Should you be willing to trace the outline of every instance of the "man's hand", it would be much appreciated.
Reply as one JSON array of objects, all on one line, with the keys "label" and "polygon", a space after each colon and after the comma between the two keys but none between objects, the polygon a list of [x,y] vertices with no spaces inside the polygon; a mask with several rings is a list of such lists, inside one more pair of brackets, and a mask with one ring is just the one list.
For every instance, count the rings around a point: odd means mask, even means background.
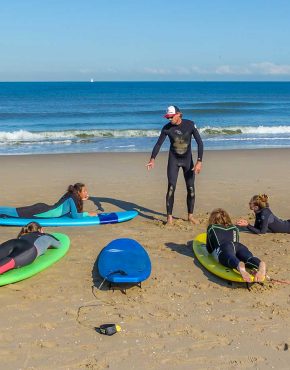
[{"label": "man's hand", "polygon": [[193,170],[195,174],[199,174],[201,171],[202,166],[202,162],[199,161],[198,160],[194,166]]},{"label": "man's hand", "polygon": [[147,165],[146,163],[147,170],[153,169],[154,167],[154,163],[155,161],[152,157]]}]

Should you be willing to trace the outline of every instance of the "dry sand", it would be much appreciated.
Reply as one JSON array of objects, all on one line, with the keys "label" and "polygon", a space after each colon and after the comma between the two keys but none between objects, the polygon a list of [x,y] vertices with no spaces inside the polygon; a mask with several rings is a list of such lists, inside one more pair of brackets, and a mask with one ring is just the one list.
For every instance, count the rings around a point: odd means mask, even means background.
[{"label": "dry sand", "polygon": [[[247,205],[251,195],[263,192],[269,193],[271,209],[281,218],[290,219],[289,187],[290,181],[289,162],[290,150],[268,150],[242,151],[207,151],[204,159],[203,170],[196,180],[197,197],[195,215],[202,223],[193,227],[186,222],[185,188],[181,172],[177,186],[174,214],[177,218],[173,226],[165,227],[166,153],[158,155],[155,169],[148,173],[145,168],[149,155],[145,153],[53,155],[0,157],[1,173],[1,204],[12,206],[28,205],[41,201],[52,204],[61,196],[68,184],[80,181],[86,183],[93,200],[85,203],[85,210],[96,210],[96,204],[105,211],[137,209],[141,213],[135,220],[122,224],[82,228],[57,228],[71,237],[71,249],[65,258],[46,270],[27,280],[1,288],[0,322],[1,326],[0,339],[1,369],[189,369],[289,369],[290,357],[290,314],[290,286],[276,283],[255,284],[249,292],[243,284],[230,284],[206,272],[194,259],[190,241],[199,233],[205,231],[208,214],[214,207],[224,207],[235,219],[251,216]],[[117,290],[97,289],[101,281],[96,270],[95,263],[100,250],[112,240],[121,237],[134,238],[146,248],[152,260],[152,275],[141,287],[128,288],[126,296]],[[267,262],[270,277],[277,279],[289,279],[289,255],[290,235],[280,234],[256,235],[241,233],[241,240],[257,255]],[[108,322],[118,323],[122,328],[121,332],[111,337],[101,336],[93,328]],[[17,234],[18,228],[1,227],[1,243]],[[48,233],[57,230],[48,227]]]}]

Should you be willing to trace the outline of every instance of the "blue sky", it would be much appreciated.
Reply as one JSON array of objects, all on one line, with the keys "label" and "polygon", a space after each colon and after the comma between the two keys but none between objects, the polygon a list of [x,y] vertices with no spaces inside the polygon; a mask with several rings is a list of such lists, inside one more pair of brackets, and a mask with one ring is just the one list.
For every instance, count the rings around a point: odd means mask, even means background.
[{"label": "blue sky", "polygon": [[0,81],[83,81],[91,78],[102,81],[177,81],[202,81],[263,80],[290,81],[290,75],[290,15],[290,1],[285,0],[113,0],[7,0],[0,3]]}]

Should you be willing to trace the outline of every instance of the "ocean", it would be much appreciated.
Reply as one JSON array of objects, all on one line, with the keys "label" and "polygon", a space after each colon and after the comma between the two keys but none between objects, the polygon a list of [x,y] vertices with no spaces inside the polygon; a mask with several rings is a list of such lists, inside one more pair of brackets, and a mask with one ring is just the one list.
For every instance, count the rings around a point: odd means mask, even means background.
[{"label": "ocean", "polygon": [[[176,105],[182,110],[184,117],[195,122],[203,139],[206,150],[218,149],[222,150],[272,148],[290,148],[290,82],[87,82],[38,82],[0,83],[0,155],[56,153],[107,152],[132,152],[151,151],[163,126],[167,121],[163,116],[168,105]],[[168,150],[168,139],[163,145],[162,150]]]}]

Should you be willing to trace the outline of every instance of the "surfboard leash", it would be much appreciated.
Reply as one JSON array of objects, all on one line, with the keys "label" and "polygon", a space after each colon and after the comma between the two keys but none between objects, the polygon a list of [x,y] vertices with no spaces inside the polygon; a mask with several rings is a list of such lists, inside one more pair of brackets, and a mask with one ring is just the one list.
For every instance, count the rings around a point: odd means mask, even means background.
[{"label": "surfboard leash", "polygon": [[110,275],[117,274],[124,275],[128,275],[125,271],[121,270],[115,270],[117,271],[112,271],[111,273],[106,276],[105,277],[101,283],[98,288],[100,290],[104,283]]},{"label": "surfboard leash", "polygon": [[86,304],[83,305],[78,307],[77,315],[76,319],[77,323],[87,328],[93,329],[91,325],[86,325],[80,318],[81,311],[86,308],[91,307],[96,307],[105,306],[112,307],[113,303],[114,302],[109,302],[102,300],[101,302],[99,299],[96,295],[95,292],[95,288],[97,288],[93,285],[92,285],[91,289],[92,294],[99,302],[92,304],[90,303],[96,301],[91,301]]},{"label": "surfboard leash", "polygon": [[266,280],[270,282],[283,284],[290,285],[290,281],[288,280],[284,280],[274,279],[267,275],[266,276]]}]

